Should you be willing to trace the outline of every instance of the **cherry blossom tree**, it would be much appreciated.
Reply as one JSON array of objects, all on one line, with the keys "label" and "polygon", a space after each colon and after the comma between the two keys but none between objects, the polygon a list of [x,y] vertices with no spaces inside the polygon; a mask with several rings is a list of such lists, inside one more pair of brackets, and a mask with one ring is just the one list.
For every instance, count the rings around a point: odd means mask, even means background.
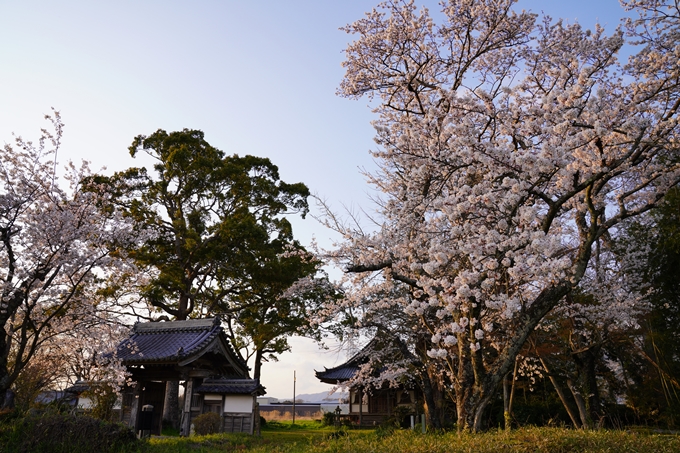
[{"label": "cherry blossom tree", "polygon": [[[455,400],[459,430],[480,430],[484,411],[505,376],[513,369],[517,354],[542,319],[555,308],[570,304],[565,297],[587,280],[595,262],[594,248],[616,235],[622,222],[651,210],[680,179],[677,161],[680,96],[677,35],[680,25],[677,6],[658,0],[628,2],[628,6],[642,12],[641,18],[607,36],[600,25],[591,30],[512,9],[513,0],[451,0],[442,4],[443,24],[436,24],[426,9],[418,10],[413,2],[388,1],[344,29],[358,38],[347,48],[346,71],[339,94],[353,99],[367,95],[374,105],[377,149],[373,153],[381,168],[368,178],[384,194],[378,205],[383,218],[376,233],[334,223],[346,240],[332,255],[347,272],[350,285],[346,299],[336,306],[338,312],[361,306],[355,325],[361,326],[362,319],[390,308],[409,318],[409,324],[428,339],[427,356],[440,363]],[[617,55],[629,33],[642,49],[625,64],[618,63]],[[589,285],[597,298],[605,299],[609,286]],[[618,317],[613,304],[609,316]]]},{"label": "cherry blossom tree", "polygon": [[109,245],[131,241],[125,222],[115,213],[103,213],[98,207],[102,198],[93,187],[85,187],[82,183],[90,171],[85,163],[78,168],[71,164],[66,168],[64,178],[69,188],[64,189],[59,184],[56,159],[63,128],[59,113],[47,117],[55,131],[44,130],[37,144],[17,137],[13,145],[7,144],[0,151],[0,327],[0,405],[4,404],[7,390],[38,353],[50,353],[49,344],[55,345],[67,335],[79,333],[78,342],[95,344],[91,337],[96,335],[97,327],[111,321],[99,305],[97,292],[105,279],[128,266],[122,255],[111,256]]}]

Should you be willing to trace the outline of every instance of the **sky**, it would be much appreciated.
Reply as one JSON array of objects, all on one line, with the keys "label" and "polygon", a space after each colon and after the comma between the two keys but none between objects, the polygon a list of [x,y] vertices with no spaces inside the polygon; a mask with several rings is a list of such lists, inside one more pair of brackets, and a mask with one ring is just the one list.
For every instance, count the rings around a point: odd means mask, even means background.
[{"label": "sky", "polygon": [[[12,133],[35,141],[47,123],[42,118],[53,108],[60,112],[65,125],[59,161],[89,161],[93,170],[109,173],[144,163],[131,158],[127,150],[135,136],[163,130],[201,129],[209,143],[229,154],[265,156],[278,166],[282,181],[303,183],[340,213],[345,210],[373,212],[372,191],[363,172],[377,169],[368,151],[375,148],[368,100],[349,100],[335,95],[343,74],[344,49],[353,38],[338,28],[359,19],[378,3],[374,0],[260,0],[184,1],[162,0],[74,1],[0,0],[0,144],[13,142]],[[297,393],[312,393],[331,389],[316,379],[313,371],[343,363],[347,352],[333,350],[321,351],[311,340],[293,339],[293,351],[283,355],[278,363],[264,363],[262,382],[271,397],[292,398],[294,369],[297,376]],[[612,31],[624,14],[617,0],[520,0],[515,8],[541,12],[592,28],[597,21]],[[310,216],[294,220],[294,234],[306,246],[313,240],[329,249],[338,238]],[[419,0],[415,3],[438,11],[437,1]]]}]

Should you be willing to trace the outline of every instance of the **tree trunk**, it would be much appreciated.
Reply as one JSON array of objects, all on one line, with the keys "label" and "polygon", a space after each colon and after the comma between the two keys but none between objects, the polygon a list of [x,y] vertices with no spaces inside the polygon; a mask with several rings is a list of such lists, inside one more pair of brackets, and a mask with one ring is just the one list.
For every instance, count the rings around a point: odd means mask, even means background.
[{"label": "tree trunk", "polygon": [[512,410],[515,390],[516,386],[515,386],[518,368],[518,362],[516,359],[511,378],[511,384],[508,392],[508,386],[507,375],[503,380],[504,413],[504,426],[506,430],[510,430],[512,421]]},{"label": "tree trunk", "polygon": [[425,402],[424,407],[426,417],[428,426],[429,426],[435,430],[441,430],[443,427],[441,404],[443,399],[441,393],[437,391],[433,385],[428,372],[426,371],[421,374],[421,382],[420,386],[423,392]]},{"label": "tree trunk", "polygon": [[491,398],[487,397],[479,403],[475,409],[474,417],[472,425],[472,432],[480,432],[482,429],[482,418],[485,410],[489,403]]},{"label": "tree trunk", "polygon": [[[162,419],[164,421],[168,421],[173,429],[180,429],[181,413],[181,409],[179,405],[179,381],[166,381]],[[176,320],[186,320],[188,317],[187,307],[189,298],[186,294],[180,294],[177,313]]]},{"label": "tree trunk", "polygon": [[585,401],[579,390],[576,387],[571,379],[567,379],[567,384],[575,399],[579,413],[583,429],[587,429],[591,427],[591,421],[587,410]]},{"label": "tree trunk", "polygon": [[[509,373],[503,380],[503,392],[504,414],[504,428],[506,431],[511,429],[512,421],[512,401],[510,395],[510,386],[508,382]],[[513,380],[512,381],[513,389],[514,391],[514,374],[509,378]]]},{"label": "tree trunk", "polygon": [[10,374],[10,371],[8,367],[8,361],[11,338],[2,327],[0,329],[0,409],[12,409],[14,406],[14,394],[11,389],[11,386],[14,380]]},{"label": "tree trunk", "polygon": [[171,426],[176,429],[179,428],[180,420],[179,418],[181,411],[179,404],[179,381],[166,381],[166,385],[164,399],[163,415],[162,416],[163,420],[169,421]]},{"label": "tree trunk", "polygon": [[581,425],[576,414],[571,406],[568,402],[566,395],[554,376],[553,375],[548,368],[543,358],[539,356],[539,359],[559,397],[569,416],[575,428],[580,429]]},{"label": "tree trunk", "polygon": [[579,386],[584,397],[584,401],[588,412],[588,417],[591,422],[591,427],[594,427],[594,422],[601,420],[601,404],[597,382],[596,369],[596,363],[599,355],[600,345],[594,345],[577,353],[572,354],[579,373]]},{"label": "tree trunk", "polygon": [[164,426],[167,421],[173,429],[179,429],[180,418],[179,397],[179,381],[167,381],[166,384],[162,417]]},{"label": "tree trunk", "polygon": [[261,350],[257,350],[255,354],[254,366],[253,375],[253,379],[259,380],[261,376],[262,358],[263,354]]},{"label": "tree trunk", "polygon": [[[465,392],[460,399],[457,396],[457,402],[456,406],[458,419],[458,431],[477,432],[482,431],[482,426],[483,414],[491,399],[494,393],[493,391],[486,391],[480,388],[474,388],[469,392]],[[491,379],[486,380],[487,385],[491,383]]]}]

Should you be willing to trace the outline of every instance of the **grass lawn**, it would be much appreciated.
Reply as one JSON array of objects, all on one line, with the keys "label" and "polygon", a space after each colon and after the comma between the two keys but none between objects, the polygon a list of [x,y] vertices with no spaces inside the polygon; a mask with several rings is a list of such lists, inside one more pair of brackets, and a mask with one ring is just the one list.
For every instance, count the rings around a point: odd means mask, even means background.
[{"label": "grass lawn", "polygon": [[[170,437],[152,438],[149,442],[147,452],[152,453],[182,453],[186,452],[209,453],[239,451],[258,453],[263,452],[306,452],[315,445],[338,436],[336,428],[324,426],[318,421],[302,420],[293,424],[289,421],[276,421],[268,422],[262,429],[261,437],[238,434],[220,434],[187,438]],[[361,430],[356,430],[346,433],[352,438],[370,435],[373,431]]]},{"label": "grass lawn", "polygon": [[452,433],[426,434],[402,430],[391,432],[377,430],[352,430],[338,434],[334,428],[321,426],[318,422],[302,421],[293,425],[289,422],[270,422],[262,431],[262,437],[243,435],[216,435],[188,438],[156,438],[150,440],[145,451],[151,453],[206,453],[229,452],[262,453],[270,452],[283,453],[352,453],[356,452],[395,453],[552,453],[671,453],[680,452],[680,435],[675,435],[625,431],[582,431],[553,428],[524,428],[508,432],[496,431],[473,435]]}]

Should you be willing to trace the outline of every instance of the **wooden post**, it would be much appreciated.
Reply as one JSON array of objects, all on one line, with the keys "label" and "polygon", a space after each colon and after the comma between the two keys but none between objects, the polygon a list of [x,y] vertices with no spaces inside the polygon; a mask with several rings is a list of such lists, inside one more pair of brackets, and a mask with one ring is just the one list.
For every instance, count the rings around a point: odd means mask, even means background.
[{"label": "wooden post", "polygon": [[140,402],[141,394],[141,390],[143,386],[143,382],[136,382],[134,389],[133,395],[134,395],[132,403],[131,408],[129,423],[129,427],[137,434],[137,429],[138,413],[141,407]]},{"label": "wooden post", "polygon": [[387,395],[387,408],[388,416],[389,418],[392,414],[392,410],[391,412],[392,406],[391,389],[388,388],[386,393]]},{"label": "wooden post", "polygon": [[262,435],[261,434],[260,413],[259,407],[259,403],[255,402],[254,404],[253,413],[253,421],[251,424],[251,434],[255,434],[258,436]]},{"label": "wooden post", "polygon": [[362,425],[363,419],[362,421],[363,409],[363,393],[362,389],[359,389],[359,415],[359,424],[360,428]]},{"label": "wooden post", "polygon": [[191,405],[193,393],[193,379],[187,378],[184,398],[184,409],[182,419],[182,425],[180,428],[180,435],[184,436],[188,436],[190,432],[191,420]]}]

